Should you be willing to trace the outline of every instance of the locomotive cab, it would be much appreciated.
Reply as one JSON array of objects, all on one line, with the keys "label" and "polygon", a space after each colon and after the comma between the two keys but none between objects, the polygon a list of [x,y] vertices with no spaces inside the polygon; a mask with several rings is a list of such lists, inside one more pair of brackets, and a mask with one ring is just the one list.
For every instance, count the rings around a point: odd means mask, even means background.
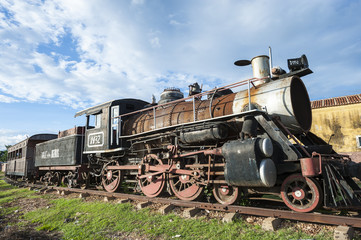
[{"label": "locomotive cab", "polygon": [[114,100],[77,112],[75,116],[76,117],[86,114],[85,142],[84,147],[84,154],[99,154],[109,152],[114,152],[123,150],[128,147],[126,142],[118,138],[122,135],[121,129],[122,121],[119,117],[120,115],[139,110],[149,103],[136,99],[122,99],[118,100]]}]

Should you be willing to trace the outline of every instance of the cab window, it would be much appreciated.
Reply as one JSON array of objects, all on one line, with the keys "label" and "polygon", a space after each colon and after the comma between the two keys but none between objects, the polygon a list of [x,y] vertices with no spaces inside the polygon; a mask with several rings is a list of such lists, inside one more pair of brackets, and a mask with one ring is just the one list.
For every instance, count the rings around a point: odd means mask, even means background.
[{"label": "cab window", "polygon": [[94,115],[89,115],[88,118],[88,122],[87,127],[88,129],[95,128],[100,128],[101,124],[101,114],[98,114]]}]

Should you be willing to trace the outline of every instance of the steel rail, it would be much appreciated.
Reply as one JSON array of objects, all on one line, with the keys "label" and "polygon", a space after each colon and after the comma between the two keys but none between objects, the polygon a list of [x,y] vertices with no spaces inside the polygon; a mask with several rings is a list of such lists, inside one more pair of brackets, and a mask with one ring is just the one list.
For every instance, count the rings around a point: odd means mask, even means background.
[{"label": "steel rail", "polygon": [[20,183],[9,179],[14,185],[45,189],[43,188],[61,191],[77,193],[86,193],[90,195],[95,195],[113,198],[125,199],[155,203],[168,204],[172,204],[179,207],[191,207],[195,208],[220,211],[266,217],[272,217],[291,220],[332,225],[344,225],[356,228],[361,228],[361,218],[355,217],[340,216],[317,213],[303,213],[291,211],[274,209],[229,205],[225,205],[214,203],[201,202],[176,200],[167,198],[152,198],[140,195],[120,193],[111,193],[103,191],[95,190],[72,188],[38,185],[40,184],[34,184]]}]

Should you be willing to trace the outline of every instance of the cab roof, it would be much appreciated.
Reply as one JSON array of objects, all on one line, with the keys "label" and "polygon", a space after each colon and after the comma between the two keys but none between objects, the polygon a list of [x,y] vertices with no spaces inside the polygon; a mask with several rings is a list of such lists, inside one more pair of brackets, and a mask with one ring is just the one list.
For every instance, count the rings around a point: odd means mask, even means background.
[{"label": "cab roof", "polygon": [[140,103],[145,105],[150,104],[147,102],[139,99],[135,99],[129,98],[127,99],[123,99],[113,100],[97,105],[83,110],[76,113],[74,117],[77,117],[86,114],[86,116],[101,113],[102,109],[107,108],[108,108],[115,105],[119,105],[123,103]]}]

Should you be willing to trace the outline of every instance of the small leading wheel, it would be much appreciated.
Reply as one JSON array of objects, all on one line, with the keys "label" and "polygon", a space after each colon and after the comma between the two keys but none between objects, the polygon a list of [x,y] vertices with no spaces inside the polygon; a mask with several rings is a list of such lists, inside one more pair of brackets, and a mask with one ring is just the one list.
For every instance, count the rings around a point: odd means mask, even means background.
[{"label": "small leading wheel", "polygon": [[[156,197],[160,195],[163,191],[165,186],[166,181],[166,177],[165,173],[161,173],[152,175],[152,173],[153,173],[157,172],[155,171],[146,170],[144,174],[149,176],[147,176],[139,179],[139,185],[142,191],[146,196],[151,197]],[[142,164],[147,164],[150,166],[154,166],[163,165],[162,161],[154,154],[149,154],[142,160]]]},{"label": "small leading wheel", "polygon": [[289,208],[295,211],[300,212],[310,212],[317,208],[322,202],[322,197],[321,188],[317,181],[311,178],[304,177],[299,174],[295,174],[287,177],[284,181],[281,187],[281,195],[284,202]]},{"label": "small leading wheel", "polygon": [[[234,203],[239,199],[240,193],[239,189],[238,187],[230,186],[225,183],[223,184],[219,183],[215,183],[213,187],[213,195],[217,201],[218,202],[225,205],[230,205]],[[219,177],[215,180],[224,180],[224,177]]]},{"label": "small leading wheel", "polygon": [[104,166],[101,173],[102,183],[102,184],[104,188],[107,192],[114,192],[120,188],[120,184],[122,180],[122,174],[121,170],[108,170],[107,167],[110,166],[114,166],[119,165],[118,162],[114,161],[111,161],[104,165]]}]

